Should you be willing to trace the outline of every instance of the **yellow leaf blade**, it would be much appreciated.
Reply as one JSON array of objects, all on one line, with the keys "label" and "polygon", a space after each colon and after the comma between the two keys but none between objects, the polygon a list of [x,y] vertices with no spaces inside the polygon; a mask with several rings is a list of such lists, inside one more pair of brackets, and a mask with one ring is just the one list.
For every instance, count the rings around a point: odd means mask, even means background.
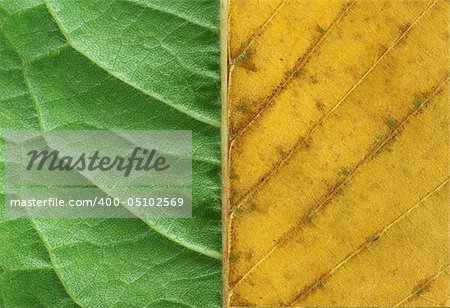
[{"label": "yellow leaf blade", "polygon": [[[273,6],[273,13],[261,25],[244,53],[234,41],[241,21],[236,11],[243,5],[257,7],[257,1],[231,1],[229,39],[230,55],[245,54],[249,57],[231,63],[228,96],[230,131],[228,205],[230,209],[227,228],[228,244],[225,255],[228,268],[229,293],[227,298],[232,306],[271,305],[327,306],[416,305],[433,301],[445,306],[450,288],[448,277],[449,253],[449,180],[448,31],[449,1],[287,1]],[[289,67],[289,74],[280,74]]]}]

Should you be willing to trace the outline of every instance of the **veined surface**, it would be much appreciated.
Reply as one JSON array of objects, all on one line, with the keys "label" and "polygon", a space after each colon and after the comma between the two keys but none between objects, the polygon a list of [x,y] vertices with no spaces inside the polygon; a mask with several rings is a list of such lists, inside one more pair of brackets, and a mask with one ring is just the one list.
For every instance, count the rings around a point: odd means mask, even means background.
[{"label": "veined surface", "polygon": [[450,306],[449,235],[449,131],[448,76],[449,0],[326,1],[322,0],[230,0],[229,5],[228,156],[229,176],[226,263],[228,284],[227,301],[232,306]]},{"label": "veined surface", "polygon": [[[4,216],[4,187],[2,174],[0,188],[0,307],[47,307],[51,308],[72,307],[221,307],[220,134],[219,0],[188,1],[168,0],[81,0],[71,1],[49,0],[0,0],[0,130],[81,130],[85,129],[118,130],[191,130],[193,135],[193,219],[187,219],[78,219],[10,219]],[[0,146],[0,174],[4,171],[4,148]]]}]

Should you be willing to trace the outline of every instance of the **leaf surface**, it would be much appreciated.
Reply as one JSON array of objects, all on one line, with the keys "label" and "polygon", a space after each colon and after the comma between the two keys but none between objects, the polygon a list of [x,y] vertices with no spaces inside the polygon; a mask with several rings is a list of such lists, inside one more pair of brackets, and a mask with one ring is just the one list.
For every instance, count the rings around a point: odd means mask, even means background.
[{"label": "leaf surface", "polygon": [[219,137],[220,101],[218,15],[219,5],[217,1],[191,1],[183,3],[175,1],[9,1],[0,1],[0,125],[1,129],[120,129],[143,130],[193,130],[193,219],[162,219],[154,220],[128,219],[29,219],[0,219],[0,291],[4,307],[114,307],[219,307],[221,299],[220,162],[220,142]]},{"label": "leaf surface", "polygon": [[[449,1],[371,1],[367,0],[341,1],[247,1],[229,0],[229,83],[228,87],[229,143],[229,176],[226,261],[228,286],[227,302],[232,306],[448,306],[450,289],[449,246],[449,144],[448,71]],[[243,19],[243,10],[254,12]]]}]

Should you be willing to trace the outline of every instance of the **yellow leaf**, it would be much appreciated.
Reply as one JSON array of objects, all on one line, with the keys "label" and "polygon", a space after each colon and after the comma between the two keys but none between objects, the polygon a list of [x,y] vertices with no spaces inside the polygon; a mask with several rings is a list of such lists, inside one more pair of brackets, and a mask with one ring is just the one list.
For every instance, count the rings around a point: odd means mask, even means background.
[{"label": "yellow leaf", "polygon": [[225,230],[225,302],[231,306],[450,306],[449,126],[450,116],[448,79],[449,75],[449,0],[228,0],[228,79],[227,92],[228,136]]}]

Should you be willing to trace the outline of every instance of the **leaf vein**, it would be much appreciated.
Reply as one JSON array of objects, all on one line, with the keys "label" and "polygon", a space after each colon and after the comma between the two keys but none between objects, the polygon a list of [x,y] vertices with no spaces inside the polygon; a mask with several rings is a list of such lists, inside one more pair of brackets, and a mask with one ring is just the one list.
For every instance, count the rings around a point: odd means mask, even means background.
[{"label": "leaf vein", "polygon": [[253,124],[268,108],[274,104],[278,95],[284,92],[289,84],[295,77],[297,72],[308,63],[309,60],[316,50],[322,46],[320,44],[328,37],[331,32],[348,13],[350,9],[356,2],[356,0],[354,0],[348,4],[334,19],[326,31],[307,49],[306,53],[299,58],[294,65],[292,69],[289,70],[289,75],[277,86],[273,92],[261,105],[258,111],[239,131],[235,133],[233,140],[239,136],[244,134]]},{"label": "leaf vein", "polygon": [[310,127],[304,137],[297,141],[297,142],[289,151],[286,156],[277,162],[272,169],[268,171],[265,175],[260,178],[261,180],[257,183],[245,194],[241,198],[232,209],[233,212],[238,208],[250,197],[259,191],[284,165],[290,161],[293,156],[307,141],[318,128],[323,125],[327,118],[337,110],[346,100],[353,91],[358,87],[389,52],[400,43],[400,42],[418,21],[435,5],[437,0],[435,0],[430,4],[425,9],[414,21],[391,45],[373,64],[366,72],[328,112],[314,124]]},{"label": "leaf vein", "polygon": [[130,0],[123,0],[126,2],[131,3],[140,7],[149,9],[157,11],[183,20],[193,25],[201,27],[207,29],[211,31],[216,32],[219,30],[217,26],[212,26],[207,24],[188,17],[188,16],[178,14],[172,11],[167,10],[160,8],[162,7],[157,7],[151,4],[150,2],[142,3],[136,1]]},{"label": "leaf vein", "polygon": [[235,59],[238,59],[241,55],[245,54],[245,53],[259,35],[264,31],[267,26],[272,20],[279,12],[284,6],[286,4],[287,0],[283,0],[276,8],[271,14],[268,19],[251,34],[250,35],[249,39],[245,42],[244,41],[242,45],[239,49],[238,53],[234,58],[230,59],[231,66],[234,66]]},{"label": "leaf vein", "polygon": [[395,307],[399,306],[413,297],[419,292],[425,289],[430,285],[438,278],[443,274],[447,272],[450,268],[450,264],[447,264],[447,265],[443,267],[435,274],[427,279],[425,283],[419,283],[415,289],[408,295],[393,306]]},{"label": "leaf vein", "polygon": [[396,128],[388,133],[383,139],[382,143],[376,143],[374,147],[370,148],[367,154],[358,162],[355,165],[343,180],[339,181],[330,192],[325,195],[317,204],[313,205],[301,219],[283,236],[279,240],[276,245],[274,245],[270,251],[237,280],[231,290],[232,290],[241,282],[263,262],[268,258],[282,245],[291,239],[296,234],[301,231],[301,228],[311,219],[323,211],[323,209],[343,186],[349,182],[360,168],[366,164],[390,141],[403,129],[405,124],[413,117],[421,111],[423,106],[427,104],[430,100],[433,97],[437,94],[448,79],[448,75],[446,75],[444,79],[440,83],[421,105],[416,107],[413,111],[406,115]]},{"label": "leaf vein", "polygon": [[203,115],[198,113],[193,112],[187,108],[178,105],[172,101],[160,95],[142,87],[126,79],[118,73],[112,70],[106,66],[100,63],[96,60],[81,50],[71,39],[69,33],[65,30],[63,26],[60,22],[51,6],[48,2],[48,0],[44,0],[47,8],[50,14],[67,41],[71,47],[91,61],[94,64],[114,77],[137,90],[142,93],[171,107],[179,112],[184,114],[198,121],[209,125],[215,127],[220,127],[220,121]]},{"label": "leaf vein", "polygon": [[[175,243],[186,248],[211,258],[219,260],[222,258],[221,253],[211,249],[211,250],[202,247],[198,247],[194,245],[187,244],[171,235],[157,228],[157,226],[141,218],[138,218],[148,225],[150,229],[165,237]],[[37,100],[31,91],[31,86],[26,75],[25,71],[25,67],[23,67],[22,71],[24,82],[27,88],[29,96],[33,102],[36,112],[40,127],[43,131],[46,130],[43,120],[42,112]],[[24,61],[21,57],[23,64],[24,66]]]},{"label": "leaf vein", "polygon": [[400,215],[377,233],[372,236],[368,237],[358,248],[349,254],[339,263],[327,272],[321,275],[312,283],[308,286],[302,289],[294,298],[289,304],[288,306],[292,306],[297,301],[306,299],[313,291],[317,289],[319,285],[324,284],[331,276],[334,273],[340,268],[346,264],[351,260],[357,255],[369,248],[370,245],[376,241],[393,227],[408,216],[411,212],[415,210],[423,204],[433,195],[441,190],[445,185],[449,183],[450,178],[447,178],[435,188],[429,192],[417,202]]}]

